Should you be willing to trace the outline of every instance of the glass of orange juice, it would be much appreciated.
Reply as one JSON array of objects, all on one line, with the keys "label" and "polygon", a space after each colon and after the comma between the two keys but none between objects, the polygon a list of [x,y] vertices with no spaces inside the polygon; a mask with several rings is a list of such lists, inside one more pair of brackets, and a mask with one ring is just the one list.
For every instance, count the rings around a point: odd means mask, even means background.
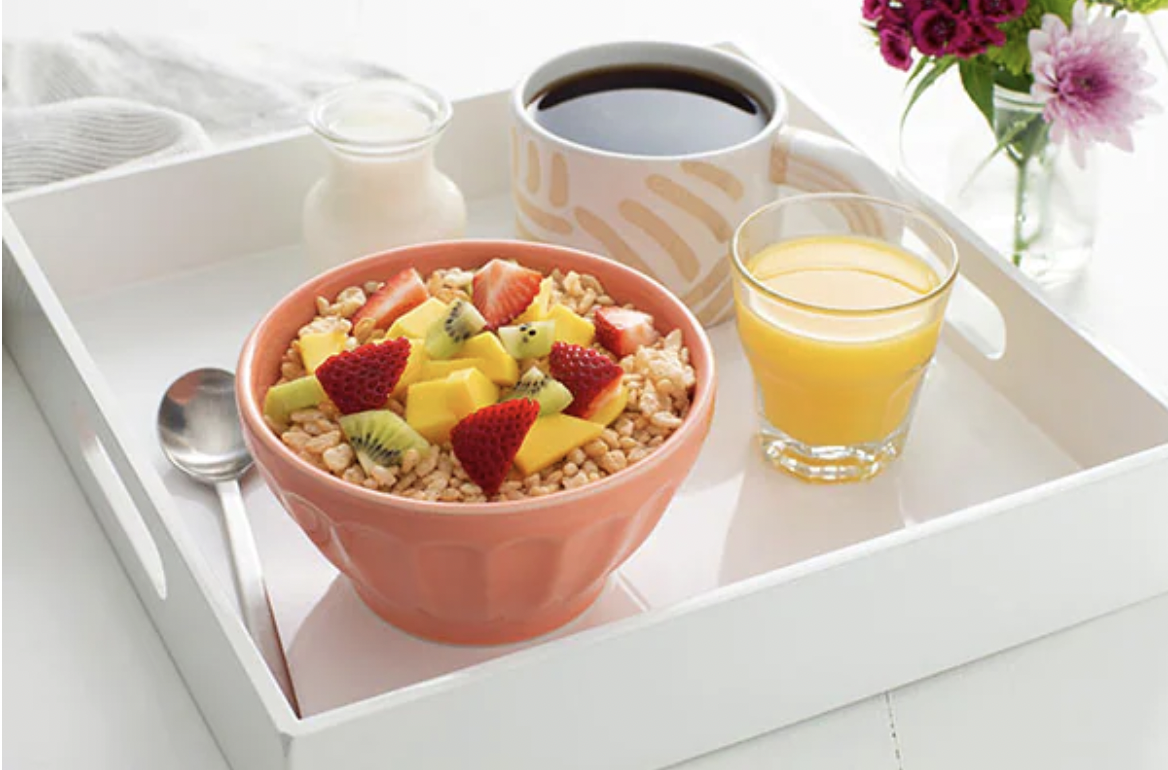
[{"label": "glass of orange juice", "polygon": [[756,382],[760,436],[764,455],[774,465],[804,480],[826,482],[852,481],[874,477],[902,453],[922,380],[933,357],[949,294],[957,273],[958,255],[952,239],[933,221],[910,207],[891,201],[850,193],[827,193],[786,197],[755,212],[742,223],[734,235],[731,254],[738,330]]}]

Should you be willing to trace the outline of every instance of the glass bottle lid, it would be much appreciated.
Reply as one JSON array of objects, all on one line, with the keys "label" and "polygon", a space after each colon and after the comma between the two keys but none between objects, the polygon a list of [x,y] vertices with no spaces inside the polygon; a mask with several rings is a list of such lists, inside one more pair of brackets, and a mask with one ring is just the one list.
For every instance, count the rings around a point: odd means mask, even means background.
[{"label": "glass bottle lid", "polygon": [[432,141],[445,129],[452,115],[452,108],[447,99],[429,87],[404,79],[364,81],[341,87],[319,98],[310,111],[309,122],[314,131],[327,141],[346,151],[369,154],[403,151],[420,147]]}]

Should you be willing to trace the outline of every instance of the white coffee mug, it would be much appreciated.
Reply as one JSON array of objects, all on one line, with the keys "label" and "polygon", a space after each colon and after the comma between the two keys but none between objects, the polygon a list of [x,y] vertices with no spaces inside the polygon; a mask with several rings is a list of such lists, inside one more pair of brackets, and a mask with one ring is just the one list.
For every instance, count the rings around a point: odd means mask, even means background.
[{"label": "white coffee mug", "polygon": [[[776,198],[780,185],[808,192],[847,190],[895,199],[895,185],[875,164],[852,147],[836,139],[787,125],[788,107],[783,89],[768,73],[742,57],[709,48],[664,42],[620,42],[574,50],[544,63],[518,82],[511,95],[511,173],[517,235],[523,239],[549,242],[603,254],[653,276],[682,299],[707,327],[731,318],[732,296],[728,254],[733,231],[751,212]],[[553,134],[533,119],[530,105],[552,85],[589,71],[633,65],[666,66],[701,72],[741,89],[758,100],[771,118],[759,133],[739,144],[706,152],[671,156],[626,154],[589,147]]]}]

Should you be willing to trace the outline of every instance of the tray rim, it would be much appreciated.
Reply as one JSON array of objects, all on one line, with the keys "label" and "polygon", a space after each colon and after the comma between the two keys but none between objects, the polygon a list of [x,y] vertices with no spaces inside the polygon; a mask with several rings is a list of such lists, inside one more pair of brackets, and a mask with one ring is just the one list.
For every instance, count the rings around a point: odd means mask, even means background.
[{"label": "tray rim", "polygon": [[[643,626],[695,612],[706,607],[848,564],[873,552],[896,548],[943,531],[968,526],[1016,508],[1021,503],[1052,496],[1153,463],[1168,463],[1168,442],[1092,467],[1088,467],[1038,485],[954,511],[938,519],[924,522],[724,586],[661,609],[652,610],[466,668],[301,719],[285,719],[263,692],[278,696],[274,684],[262,685],[268,675],[257,655],[249,656],[241,647],[252,649],[251,641],[231,621],[229,613],[221,612],[218,621],[235,654],[241,656],[253,688],[258,691],[280,734],[290,738],[311,734],[362,715],[383,711],[430,694],[456,688],[460,680],[489,675],[498,668],[516,666],[537,655],[569,654],[573,647],[596,643],[599,639],[630,633]],[[302,139],[312,132],[303,129],[250,140],[143,168],[117,168],[78,180],[71,180],[4,196],[4,239],[20,269],[58,302],[56,307],[46,306],[41,296],[36,297],[47,315],[59,315],[52,321],[65,324],[56,331],[98,402],[111,403],[105,376],[90,355],[31,249],[25,244],[7,206],[29,199],[46,197],[75,188],[96,185],[127,176],[161,172],[173,166],[190,164],[263,146]],[[1011,273],[1009,278],[1022,286],[1032,298],[1085,339],[1108,360],[1167,409],[1164,397],[1144,383],[1139,372],[1075,327],[1028,282]],[[200,565],[190,571],[203,583],[209,573],[198,550],[163,517],[163,523],[191,563]],[[787,87],[838,131],[830,110],[823,109],[784,72],[782,78]],[[119,438],[127,435],[123,417],[116,408],[106,415]],[[170,497],[160,483],[147,482],[153,495],[160,491],[169,504]],[[948,212],[946,208],[929,199],[931,213]],[[762,60],[771,71],[782,71]],[[148,466],[146,476],[157,474]],[[908,190],[923,195],[910,184]],[[60,336],[63,328],[71,339]]]},{"label": "tray rim", "polygon": [[569,655],[574,647],[591,645],[610,637],[635,633],[643,626],[654,625],[700,612],[705,608],[780,586],[793,584],[809,577],[844,567],[878,552],[891,552],[939,534],[978,525],[991,518],[1006,515],[1023,505],[1071,492],[1076,488],[1113,478],[1133,470],[1161,464],[1168,472],[1168,442],[1100,465],[1080,470],[1022,490],[978,503],[956,511],[823,554],[721,586],[662,608],[651,609],[492,659],[299,719],[302,725],[313,727],[336,724],[376,709],[392,709],[423,697],[458,688],[463,680],[489,677],[496,671],[523,665],[525,661],[546,655]]}]

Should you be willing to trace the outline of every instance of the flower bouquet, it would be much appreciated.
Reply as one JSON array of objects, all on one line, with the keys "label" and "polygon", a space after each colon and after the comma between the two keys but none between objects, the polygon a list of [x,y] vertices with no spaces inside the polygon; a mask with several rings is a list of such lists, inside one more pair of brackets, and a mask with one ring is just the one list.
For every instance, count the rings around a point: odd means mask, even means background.
[{"label": "flower bouquet", "polygon": [[[988,139],[958,184],[951,184],[954,208],[1027,273],[1053,282],[1070,276],[1085,264],[1094,232],[1083,227],[1093,219],[1094,181],[1083,173],[1091,146],[1101,142],[1132,151],[1132,125],[1160,107],[1144,93],[1155,80],[1145,69],[1147,58],[1136,33],[1125,30],[1128,16],[1168,8],[1168,0],[863,0],[862,15],[888,65],[909,72],[909,95],[901,126],[922,95],[950,70],[957,69],[965,93],[989,124]],[[1075,252],[1078,257],[1061,257],[1059,251]]]}]

